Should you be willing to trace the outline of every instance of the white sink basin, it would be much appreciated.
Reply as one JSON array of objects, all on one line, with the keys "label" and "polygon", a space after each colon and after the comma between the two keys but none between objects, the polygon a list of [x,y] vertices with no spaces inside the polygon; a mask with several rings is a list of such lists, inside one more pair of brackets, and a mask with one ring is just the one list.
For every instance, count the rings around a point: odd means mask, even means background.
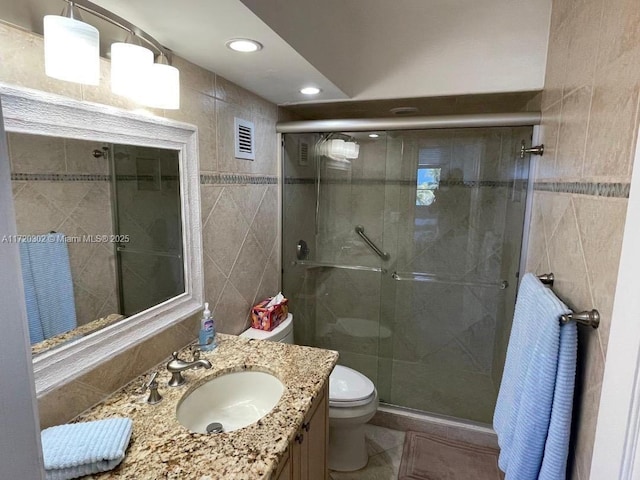
[{"label": "white sink basin", "polygon": [[253,371],[242,371],[222,375],[214,378],[184,396],[178,405],[176,414],[179,422],[189,430],[196,433],[207,433],[207,425],[217,422],[222,424],[224,433],[242,428],[254,423],[271,411],[281,398],[285,387],[280,380],[268,373]]}]

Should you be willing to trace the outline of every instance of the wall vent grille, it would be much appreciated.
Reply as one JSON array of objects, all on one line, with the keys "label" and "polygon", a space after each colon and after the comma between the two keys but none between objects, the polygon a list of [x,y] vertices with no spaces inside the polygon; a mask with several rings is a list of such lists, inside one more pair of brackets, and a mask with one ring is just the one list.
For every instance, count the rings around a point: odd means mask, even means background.
[{"label": "wall vent grille", "polygon": [[299,147],[299,165],[303,166],[307,166],[308,164],[309,147],[308,143],[302,142],[300,142]]},{"label": "wall vent grille", "polygon": [[255,160],[255,130],[253,122],[245,120],[239,118],[235,118],[235,157],[240,159]]}]

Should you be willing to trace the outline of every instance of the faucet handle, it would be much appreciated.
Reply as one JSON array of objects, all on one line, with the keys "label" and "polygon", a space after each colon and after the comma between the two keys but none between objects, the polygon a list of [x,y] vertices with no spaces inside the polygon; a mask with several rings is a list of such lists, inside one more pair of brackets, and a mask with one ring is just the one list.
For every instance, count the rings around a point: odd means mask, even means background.
[{"label": "faucet handle", "polygon": [[154,384],[158,385],[157,384],[156,380],[158,373],[156,370],[151,376],[149,381],[146,385],[146,388],[152,388],[153,383]]},{"label": "faucet handle", "polygon": [[192,357],[192,361],[196,361],[200,359],[200,355],[201,353],[200,348],[200,344],[189,345],[189,350],[191,353]]},{"label": "faucet handle", "polygon": [[[201,357],[202,348],[211,345],[214,341],[214,337],[209,337],[205,343],[195,343],[189,346],[189,349],[192,355],[192,361],[198,361]],[[198,366],[197,368],[202,368]]]},{"label": "faucet handle", "polygon": [[149,396],[147,399],[147,403],[151,404],[155,404],[161,402],[162,398],[158,391],[158,383],[156,379],[158,374],[157,371],[152,374],[149,383],[144,385],[146,392],[147,388],[150,392]]}]

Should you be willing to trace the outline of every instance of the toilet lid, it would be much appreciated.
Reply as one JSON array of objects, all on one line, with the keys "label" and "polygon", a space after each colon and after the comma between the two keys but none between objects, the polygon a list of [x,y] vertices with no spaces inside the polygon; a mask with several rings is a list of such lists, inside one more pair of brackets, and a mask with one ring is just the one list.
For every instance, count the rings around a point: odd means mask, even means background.
[{"label": "toilet lid", "polygon": [[340,365],[336,365],[333,371],[330,375],[329,390],[329,398],[331,402],[350,402],[367,399],[373,394],[375,388],[372,381],[358,371]]},{"label": "toilet lid", "polygon": [[266,331],[250,327],[239,335],[240,337],[278,342],[287,336],[293,329],[293,316],[290,312],[286,319],[271,331]]}]

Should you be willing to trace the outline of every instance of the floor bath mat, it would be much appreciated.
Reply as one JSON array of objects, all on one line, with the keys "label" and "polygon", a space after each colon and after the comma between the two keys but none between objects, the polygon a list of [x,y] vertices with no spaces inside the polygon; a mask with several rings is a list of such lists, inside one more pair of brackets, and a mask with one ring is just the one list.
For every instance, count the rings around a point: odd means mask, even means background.
[{"label": "floor bath mat", "polygon": [[499,451],[492,448],[482,447],[419,432],[408,431],[406,435],[398,479],[403,480],[500,480],[504,478],[498,467],[497,463]]}]

